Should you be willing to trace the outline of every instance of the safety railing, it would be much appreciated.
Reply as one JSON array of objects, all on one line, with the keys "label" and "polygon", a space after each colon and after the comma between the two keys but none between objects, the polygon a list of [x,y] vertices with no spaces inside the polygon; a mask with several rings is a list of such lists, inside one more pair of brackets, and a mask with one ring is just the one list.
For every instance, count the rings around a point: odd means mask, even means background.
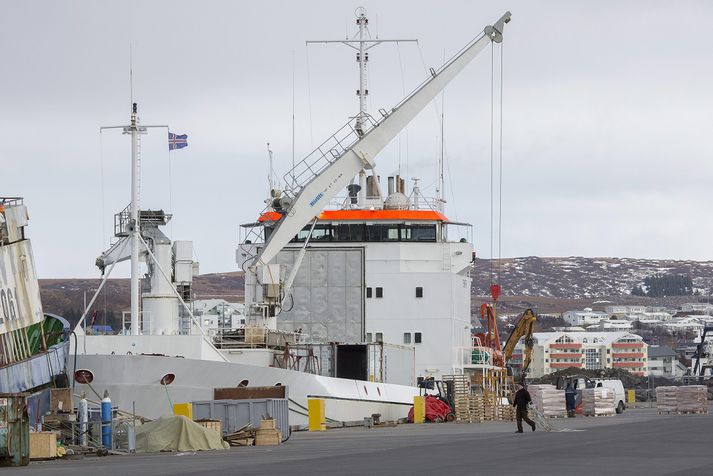
[{"label": "safety railing", "polygon": [[368,113],[361,116],[362,121],[360,131],[357,130],[357,117],[353,118],[309,154],[284,175],[283,179],[286,185],[284,192],[288,197],[294,198],[305,185],[338,159],[366,133],[378,124]]}]

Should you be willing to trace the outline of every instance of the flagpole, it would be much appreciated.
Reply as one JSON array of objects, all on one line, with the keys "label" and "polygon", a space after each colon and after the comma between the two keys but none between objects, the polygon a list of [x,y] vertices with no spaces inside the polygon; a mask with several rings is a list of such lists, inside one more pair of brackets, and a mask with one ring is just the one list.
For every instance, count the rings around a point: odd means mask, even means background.
[{"label": "flagpole", "polygon": [[[170,143],[168,149],[168,167],[169,189],[169,205],[170,213],[173,214],[172,199],[172,175],[171,152]],[[170,221],[171,231],[171,239],[174,239],[173,220]],[[170,131],[169,136],[170,138]]]}]

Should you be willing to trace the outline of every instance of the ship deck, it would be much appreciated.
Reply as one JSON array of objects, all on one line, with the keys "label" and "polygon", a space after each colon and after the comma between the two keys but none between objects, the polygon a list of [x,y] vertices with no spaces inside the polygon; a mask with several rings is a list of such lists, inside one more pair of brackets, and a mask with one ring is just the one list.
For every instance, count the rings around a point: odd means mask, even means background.
[{"label": "ship deck", "polygon": [[515,423],[510,423],[401,425],[397,427],[374,429],[357,428],[333,430],[322,433],[297,432],[284,445],[277,447],[242,447],[218,452],[112,456],[103,458],[87,457],[83,460],[33,463],[27,468],[15,468],[17,473],[49,476],[93,474],[111,475],[136,474],[291,474],[429,474],[551,474],[566,471],[579,475],[624,474],[706,474],[713,462],[707,437],[713,415],[658,415],[655,409],[629,409],[622,415],[610,417],[583,417],[549,420],[555,429],[571,431],[514,433]]}]

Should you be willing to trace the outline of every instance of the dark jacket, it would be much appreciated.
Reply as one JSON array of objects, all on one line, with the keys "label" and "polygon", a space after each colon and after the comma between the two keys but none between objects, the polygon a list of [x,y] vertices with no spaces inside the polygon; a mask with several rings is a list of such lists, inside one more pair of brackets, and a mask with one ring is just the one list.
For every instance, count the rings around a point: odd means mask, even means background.
[{"label": "dark jacket", "polygon": [[526,389],[522,388],[516,392],[515,397],[513,402],[513,406],[514,406],[521,410],[526,409],[529,402],[531,402],[531,397],[529,393]]}]

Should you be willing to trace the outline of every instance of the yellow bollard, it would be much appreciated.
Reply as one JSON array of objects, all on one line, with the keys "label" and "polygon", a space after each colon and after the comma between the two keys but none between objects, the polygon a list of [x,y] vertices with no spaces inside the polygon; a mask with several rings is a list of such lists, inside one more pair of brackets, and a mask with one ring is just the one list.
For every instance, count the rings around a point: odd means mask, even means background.
[{"label": "yellow bollard", "polygon": [[174,415],[182,415],[186,417],[191,420],[193,420],[192,409],[192,403],[175,403],[173,406],[173,411]]},{"label": "yellow bollard", "polygon": [[424,423],[425,419],[425,396],[414,396],[414,407],[413,405],[414,410],[413,417],[414,423]]},{"label": "yellow bollard", "polygon": [[636,402],[635,395],[635,390],[627,390],[627,403],[632,404]]},{"label": "yellow bollard", "polygon": [[326,431],[325,399],[308,399],[308,427],[309,431]]}]

